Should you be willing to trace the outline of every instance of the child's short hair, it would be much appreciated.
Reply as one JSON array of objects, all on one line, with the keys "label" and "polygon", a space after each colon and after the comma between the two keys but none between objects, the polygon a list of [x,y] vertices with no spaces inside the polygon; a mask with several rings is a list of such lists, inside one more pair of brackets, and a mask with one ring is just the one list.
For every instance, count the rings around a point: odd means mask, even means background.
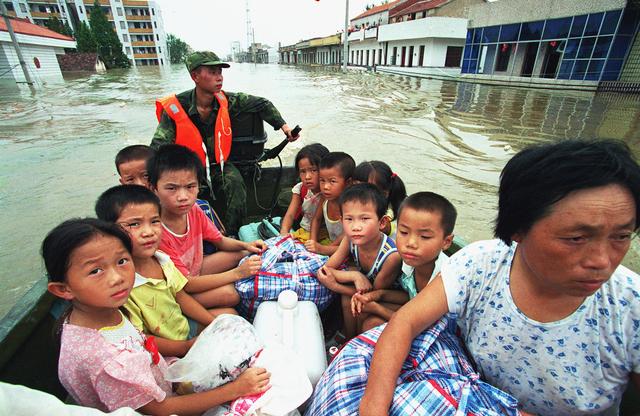
[{"label": "child's short hair", "polygon": [[155,150],[148,146],[139,144],[135,145],[128,146],[122,149],[116,154],[115,161],[116,168],[118,173],[120,173],[119,167],[123,164],[129,162],[137,160],[142,160],[147,161],[155,154]]},{"label": "child's short hair", "polygon": [[194,152],[184,146],[173,144],[169,144],[159,147],[154,156],[147,161],[147,169],[150,183],[155,187],[160,177],[164,172],[187,171],[193,171],[196,175],[199,182],[203,174],[203,168],[199,158]]},{"label": "child's short hair", "polygon": [[160,202],[155,193],[145,187],[138,185],[119,185],[111,188],[100,195],[96,202],[95,209],[97,217],[101,220],[109,222],[116,222],[120,216],[124,208],[129,205],[154,204],[160,213],[161,208]]},{"label": "child's short hair", "polygon": [[132,248],[130,238],[120,227],[115,224],[92,218],[87,218],[81,219],[77,218],[64,221],[49,232],[43,241],[41,248],[41,254],[45,264],[45,268],[47,272],[47,277],[50,282],[66,282],[66,274],[70,266],[70,259],[73,252],[92,238],[99,235],[114,237],[121,241],[126,250],[131,254]]},{"label": "child's short hair", "polygon": [[355,162],[353,158],[346,153],[342,152],[330,152],[321,159],[319,166],[319,169],[330,169],[336,167],[340,170],[341,174],[344,179],[349,179],[352,177],[355,167]]},{"label": "child's short hair", "polygon": [[308,159],[312,166],[319,166],[322,158],[330,152],[324,145],[318,143],[314,143],[306,146],[302,147],[295,157],[295,168],[297,172],[299,170],[298,166],[299,162],[303,159]]},{"label": "child's short hair", "polygon": [[361,183],[347,187],[342,193],[339,198],[339,202],[341,213],[343,205],[348,202],[358,202],[362,204],[371,203],[374,207],[379,220],[385,215],[387,209],[387,203],[386,199],[380,190],[375,185],[367,183]]},{"label": "child's short hair", "polygon": [[452,234],[454,229],[457,216],[457,211],[450,201],[441,195],[431,192],[419,192],[411,195],[404,200],[400,207],[399,216],[405,208],[411,208],[420,211],[425,211],[429,212],[440,213],[442,218],[441,223],[445,236]]}]

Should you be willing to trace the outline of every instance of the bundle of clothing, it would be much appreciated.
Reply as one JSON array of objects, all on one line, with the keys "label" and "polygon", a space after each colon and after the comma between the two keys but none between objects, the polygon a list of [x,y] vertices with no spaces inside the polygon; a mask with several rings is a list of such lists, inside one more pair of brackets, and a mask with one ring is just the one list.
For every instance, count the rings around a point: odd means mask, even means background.
[{"label": "bundle of clothing", "polygon": [[[450,317],[444,317],[414,339],[407,358],[403,364],[389,411],[389,416],[409,416],[433,414],[456,416],[478,415],[489,416],[507,415],[518,416],[517,400],[508,394],[482,381],[467,357],[461,342],[455,333],[455,321]],[[332,415],[344,416],[356,414],[365,389],[373,353],[378,339],[386,324],[366,332],[350,341],[338,354],[320,379],[305,415],[309,416]]]}]

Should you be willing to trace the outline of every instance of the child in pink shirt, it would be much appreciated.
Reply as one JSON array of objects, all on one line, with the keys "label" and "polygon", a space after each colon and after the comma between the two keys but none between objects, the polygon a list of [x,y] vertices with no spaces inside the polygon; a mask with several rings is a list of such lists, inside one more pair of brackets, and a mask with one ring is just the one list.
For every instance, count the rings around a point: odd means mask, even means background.
[{"label": "child in pink shirt", "polygon": [[64,222],[52,230],[43,241],[42,252],[49,280],[48,289],[54,295],[70,301],[73,306],[63,316],[59,365],[59,377],[62,384],[76,402],[105,411],[111,411],[127,406],[146,414],[184,414],[199,413],[237,398],[264,392],[268,387],[270,374],[260,368],[249,368],[234,381],[209,391],[179,397],[172,394],[171,384],[162,377],[167,364],[157,350],[153,337],[146,337],[135,329],[119,309],[126,301],[133,286],[135,271],[131,256],[131,243],[128,237],[117,225],[94,219],[76,219]]}]

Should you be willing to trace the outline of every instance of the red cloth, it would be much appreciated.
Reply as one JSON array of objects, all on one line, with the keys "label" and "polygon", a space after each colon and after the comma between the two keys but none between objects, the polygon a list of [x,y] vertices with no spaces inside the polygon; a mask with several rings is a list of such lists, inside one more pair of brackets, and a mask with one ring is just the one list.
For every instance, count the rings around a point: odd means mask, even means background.
[{"label": "red cloth", "polygon": [[176,234],[163,225],[163,232],[159,249],[169,255],[177,268],[186,276],[196,276],[200,275],[203,259],[203,240],[211,242],[216,242],[222,239],[221,233],[198,206],[195,203],[187,215],[187,232],[181,235]]}]

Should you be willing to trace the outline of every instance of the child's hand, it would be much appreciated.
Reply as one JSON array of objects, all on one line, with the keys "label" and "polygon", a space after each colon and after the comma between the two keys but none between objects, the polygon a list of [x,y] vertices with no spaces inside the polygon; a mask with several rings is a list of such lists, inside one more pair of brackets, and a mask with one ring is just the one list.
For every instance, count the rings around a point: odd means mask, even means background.
[{"label": "child's hand", "polygon": [[248,277],[253,276],[259,272],[261,267],[261,257],[256,255],[255,255],[248,258],[241,264],[236,268],[236,270],[240,279]]},{"label": "child's hand", "polygon": [[309,251],[313,253],[317,253],[317,246],[319,245],[316,241],[312,240],[308,240],[303,244],[305,244],[305,248]]},{"label": "child's hand", "polygon": [[324,286],[330,289],[335,285],[336,281],[335,277],[333,273],[333,269],[327,266],[323,266],[318,270],[317,275],[318,281]]},{"label": "child's hand", "polygon": [[363,294],[359,293],[354,294],[351,300],[351,308],[353,316],[357,316],[363,312],[369,312],[367,306],[378,301],[381,296],[381,292],[377,290]]},{"label": "child's hand", "polygon": [[353,282],[357,292],[359,293],[363,293],[368,292],[372,289],[372,285],[371,283],[364,275],[360,274],[360,275],[355,277]]},{"label": "child's hand", "polygon": [[362,312],[362,310],[364,303],[366,303],[362,297],[362,295],[358,293],[357,293],[352,296],[351,301],[351,311],[353,316],[356,317]]},{"label": "child's hand", "polygon": [[238,391],[238,397],[253,395],[264,392],[270,387],[269,384],[271,374],[263,368],[253,367],[244,371],[235,381]]},{"label": "child's hand", "polygon": [[248,243],[247,244],[246,249],[251,252],[257,254],[261,254],[265,249],[266,251],[267,247],[263,240],[256,240],[255,241]]}]

